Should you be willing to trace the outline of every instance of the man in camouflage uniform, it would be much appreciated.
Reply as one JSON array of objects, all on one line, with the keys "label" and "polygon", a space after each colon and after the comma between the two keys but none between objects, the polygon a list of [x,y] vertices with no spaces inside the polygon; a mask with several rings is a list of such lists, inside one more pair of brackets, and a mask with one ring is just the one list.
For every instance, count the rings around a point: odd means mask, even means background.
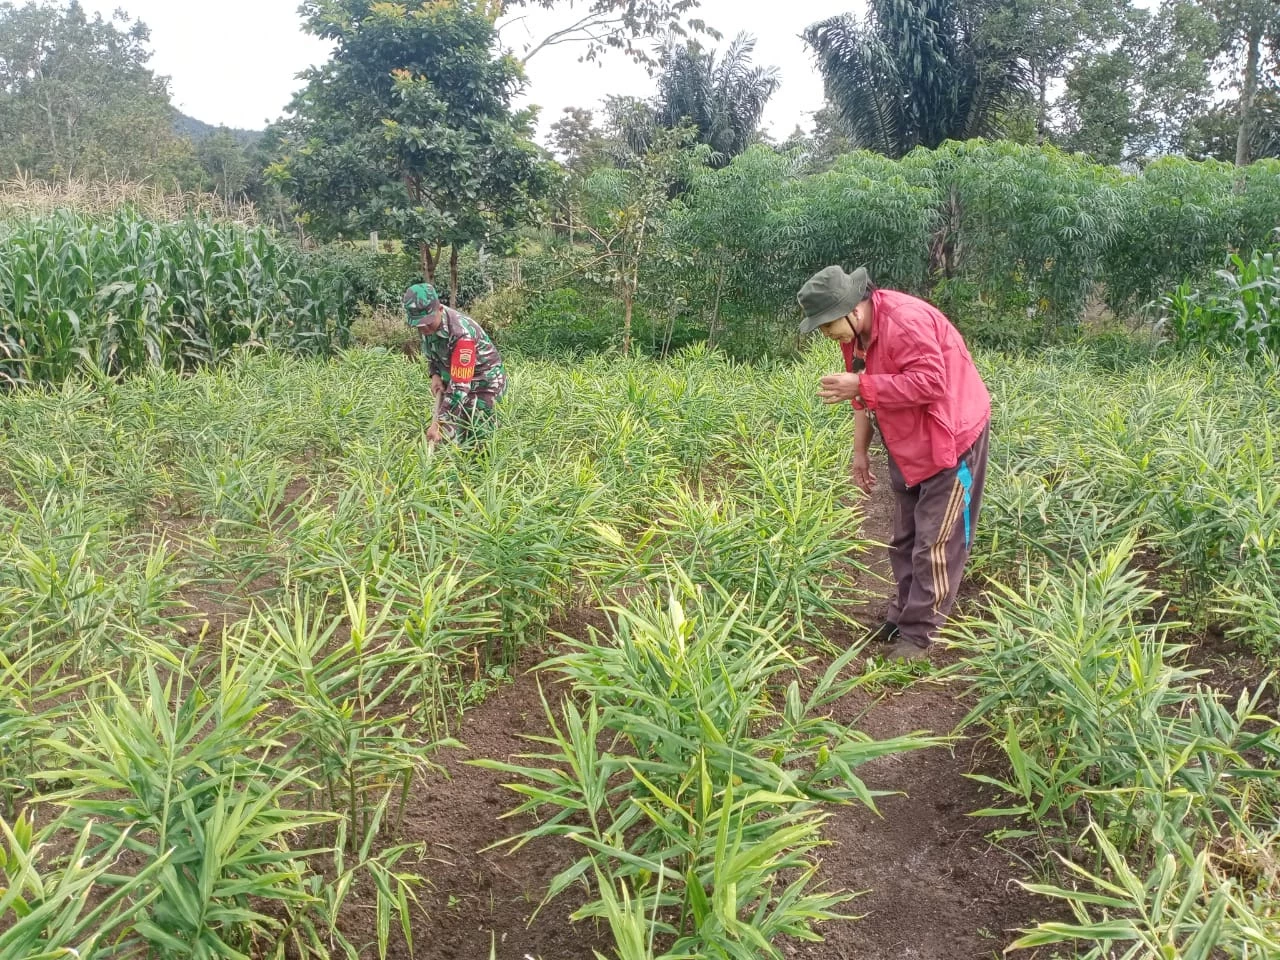
[{"label": "man in camouflage uniform", "polygon": [[433,397],[444,396],[438,425],[428,429],[427,440],[438,442],[445,437],[462,441],[472,441],[491,432],[497,402],[505,390],[506,381],[500,354],[482,327],[472,319],[442,304],[433,286],[424,282],[411,286],[405,293],[403,299],[408,325],[417,330],[421,338],[421,353],[429,362]]}]

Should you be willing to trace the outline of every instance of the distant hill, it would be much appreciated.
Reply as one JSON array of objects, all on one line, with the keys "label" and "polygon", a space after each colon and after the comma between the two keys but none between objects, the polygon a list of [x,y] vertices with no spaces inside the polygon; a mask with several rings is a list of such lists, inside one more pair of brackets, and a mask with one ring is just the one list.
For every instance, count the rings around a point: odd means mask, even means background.
[{"label": "distant hill", "polygon": [[[174,128],[177,133],[198,142],[210,136],[223,128],[209,124],[175,110],[174,123]],[[242,147],[249,147],[253,145],[261,138],[263,131],[258,131],[233,128],[226,128]]]}]

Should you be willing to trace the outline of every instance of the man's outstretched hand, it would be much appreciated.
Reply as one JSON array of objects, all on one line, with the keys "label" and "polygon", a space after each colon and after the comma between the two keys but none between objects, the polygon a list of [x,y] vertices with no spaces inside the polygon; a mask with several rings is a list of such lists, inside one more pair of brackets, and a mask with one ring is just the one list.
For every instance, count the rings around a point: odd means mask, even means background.
[{"label": "man's outstretched hand", "polygon": [[839,373],[825,376],[821,378],[818,396],[824,402],[830,404],[852,401],[859,398],[860,384],[860,375],[851,373]]}]

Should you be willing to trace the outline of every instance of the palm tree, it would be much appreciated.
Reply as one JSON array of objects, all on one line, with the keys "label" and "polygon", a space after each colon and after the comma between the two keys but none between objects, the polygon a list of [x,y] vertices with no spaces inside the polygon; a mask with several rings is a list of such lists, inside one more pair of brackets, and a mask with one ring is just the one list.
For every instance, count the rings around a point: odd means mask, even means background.
[{"label": "palm tree", "polygon": [[870,0],[867,17],[860,25],[851,14],[835,16],[807,27],[804,38],[814,52],[825,81],[827,96],[849,127],[856,145],[899,158],[916,146],[936,147],[946,140],[1001,135],[1000,115],[1030,90],[1029,73],[1015,42],[994,25],[1009,22],[1001,15],[1000,0]]},{"label": "palm tree", "polygon": [[698,131],[698,140],[713,148],[715,165],[725,165],[754,141],[762,114],[769,100],[780,84],[779,73],[776,67],[758,67],[751,63],[756,39],[740,33],[718,61],[715,51],[705,51],[695,42],[669,45],[662,53],[657,95],[654,101],[655,118],[662,127],[673,128],[684,122],[690,122]]}]

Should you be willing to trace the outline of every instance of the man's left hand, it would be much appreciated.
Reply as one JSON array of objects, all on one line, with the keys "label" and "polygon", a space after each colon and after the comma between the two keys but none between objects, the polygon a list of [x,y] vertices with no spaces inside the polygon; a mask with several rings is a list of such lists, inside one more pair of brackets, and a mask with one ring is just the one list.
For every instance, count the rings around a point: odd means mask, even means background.
[{"label": "man's left hand", "polygon": [[860,390],[860,375],[851,373],[839,373],[825,376],[821,378],[818,396],[824,402],[830,404],[851,401],[859,398]]},{"label": "man's left hand", "polygon": [[439,424],[432,424],[427,428],[426,437],[430,443],[437,444],[441,442],[442,438],[442,433]]}]

